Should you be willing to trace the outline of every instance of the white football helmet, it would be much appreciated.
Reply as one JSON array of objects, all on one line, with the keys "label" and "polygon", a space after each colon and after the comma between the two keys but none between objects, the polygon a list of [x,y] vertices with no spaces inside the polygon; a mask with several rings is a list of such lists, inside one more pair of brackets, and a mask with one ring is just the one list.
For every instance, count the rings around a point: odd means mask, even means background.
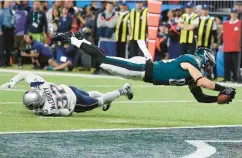
[{"label": "white football helmet", "polygon": [[45,94],[38,90],[30,90],[32,91],[28,91],[24,94],[23,99],[23,103],[27,109],[32,110],[40,108],[42,108],[45,102]]}]

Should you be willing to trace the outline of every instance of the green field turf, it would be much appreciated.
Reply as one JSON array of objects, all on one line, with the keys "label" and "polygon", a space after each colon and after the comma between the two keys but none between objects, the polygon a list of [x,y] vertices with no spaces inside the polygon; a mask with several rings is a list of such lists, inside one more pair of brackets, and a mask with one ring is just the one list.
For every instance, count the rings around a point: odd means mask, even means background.
[{"label": "green field turf", "polygon": [[[23,82],[14,87],[16,91],[6,91],[0,90],[0,132],[11,131],[58,130],[89,129],[125,128],[154,127],[188,126],[211,125],[227,125],[242,124],[242,114],[241,98],[242,88],[237,88],[237,94],[234,102],[228,105],[208,104],[203,104],[197,103],[189,91],[187,87],[174,87],[154,86],[141,82],[127,80],[113,79],[93,78],[53,76],[43,75],[42,77],[48,81],[58,84],[72,85],[87,91],[96,90],[103,92],[107,92],[122,87],[125,82],[129,83],[133,86],[133,90],[135,95],[133,100],[129,101],[123,96],[113,103],[109,111],[103,112],[101,108],[88,112],[79,114],[75,113],[71,117],[65,118],[46,118],[35,116],[32,112],[25,109],[21,102],[23,91],[28,89],[28,85]],[[6,82],[16,74],[12,73],[0,73],[0,85]],[[214,92],[205,91],[205,93],[214,94],[218,94]]]}]

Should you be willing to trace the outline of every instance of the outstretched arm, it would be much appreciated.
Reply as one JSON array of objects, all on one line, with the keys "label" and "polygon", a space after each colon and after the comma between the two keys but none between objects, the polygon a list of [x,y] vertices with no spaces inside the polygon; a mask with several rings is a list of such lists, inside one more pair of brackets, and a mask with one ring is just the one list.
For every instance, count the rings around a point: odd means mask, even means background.
[{"label": "outstretched arm", "polygon": [[[230,96],[230,97],[226,103],[228,103],[232,101],[232,99],[234,99],[236,93],[234,88],[229,87],[225,87],[213,82],[208,79],[204,77],[203,76],[199,70],[195,67],[189,63],[181,63],[181,67],[185,70],[189,71],[189,72],[193,79],[195,81],[194,86],[200,87],[200,86],[207,89],[212,90],[219,91],[221,95],[222,94]],[[195,88],[197,89],[192,92],[194,92],[193,94],[197,100],[198,97],[199,99],[202,97],[203,99],[206,98],[206,101],[215,101],[215,98],[211,98],[211,96],[204,96],[201,89],[199,88]],[[195,96],[194,94],[195,92]],[[200,101],[202,100],[198,100]]]},{"label": "outstretched arm", "polygon": [[[211,81],[204,77],[203,76],[201,72],[195,67],[189,63],[181,63],[181,67],[185,70],[189,71],[190,74],[193,79],[196,83],[197,86],[200,86],[207,89],[214,90],[215,90],[215,83]],[[217,91],[221,91],[224,87],[221,86],[219,90]]]},{"label": "outstretched arm", "polygon": [[194,83],[192,84],[190,84],[189,87],[190,90],[193,95],[198,102],[203,103],[213,103],[217,102],[217,96],[210,96],[203,93],[202,88],[198,86]]},{"label": "outstretched arm", "polygon": [[33,82],[46,82],[43,78],[37,75],[26,72],[22,72],[18,74],[14,77],[8,82],[2,85],[1,88],[12,88],[18,83],[23,80],[29,84],[31,84]]}]

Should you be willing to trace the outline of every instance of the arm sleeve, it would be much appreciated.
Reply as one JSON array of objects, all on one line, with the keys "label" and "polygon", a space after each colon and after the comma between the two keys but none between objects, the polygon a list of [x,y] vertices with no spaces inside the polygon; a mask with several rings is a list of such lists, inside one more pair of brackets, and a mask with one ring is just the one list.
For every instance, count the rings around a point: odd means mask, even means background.
[{"label": "arm sleeve", "polygon": [[10,80],[10,86],[13,87],[18,83],[23,80],[29,84],[31,84],[33,82],[46,82],[43,78],[37,75],[36,75],[29,73],[20,73],[18,74]]},{"label": "arm sleeve", "polygon": [[191,92],[197,101],[201,103],[213,103],[217,102],[217,96],[210,96],[205,94],[204,95],[202,90],[201,87],[197,86],[194,84],[191,85],[189,85],[189,88]]}]

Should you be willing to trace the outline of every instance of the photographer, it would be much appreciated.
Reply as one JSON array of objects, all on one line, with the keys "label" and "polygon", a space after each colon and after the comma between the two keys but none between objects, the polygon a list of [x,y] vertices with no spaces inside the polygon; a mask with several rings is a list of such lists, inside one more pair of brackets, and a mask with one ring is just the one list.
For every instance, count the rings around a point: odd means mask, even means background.
[{"label": "photographer", "polygon": [[52,60],[53,55],[51,50],[42,43],[37,41],[36,39],[35,41],[31,35],[26,35],[25,42],[30,45],[31,45],[30,51],[29,53],[25,52],[21,52],[21,57],[26,57],[31,58],[34,65],[33,69],[42,69],[47,66],[49,65],[51,59]]},{"label": "photographer", "polygon": [[56,55],[56,60],[50,59],[49,62],[50,67],[49,65],[47,68],[48,71],[61,71],[66,69],[67,67],[68,71],[72,71],[72,70],[75,65],[75,53],[73,45],[65,44],[62,46],[63,45],[56,47],[55,51]]}]

